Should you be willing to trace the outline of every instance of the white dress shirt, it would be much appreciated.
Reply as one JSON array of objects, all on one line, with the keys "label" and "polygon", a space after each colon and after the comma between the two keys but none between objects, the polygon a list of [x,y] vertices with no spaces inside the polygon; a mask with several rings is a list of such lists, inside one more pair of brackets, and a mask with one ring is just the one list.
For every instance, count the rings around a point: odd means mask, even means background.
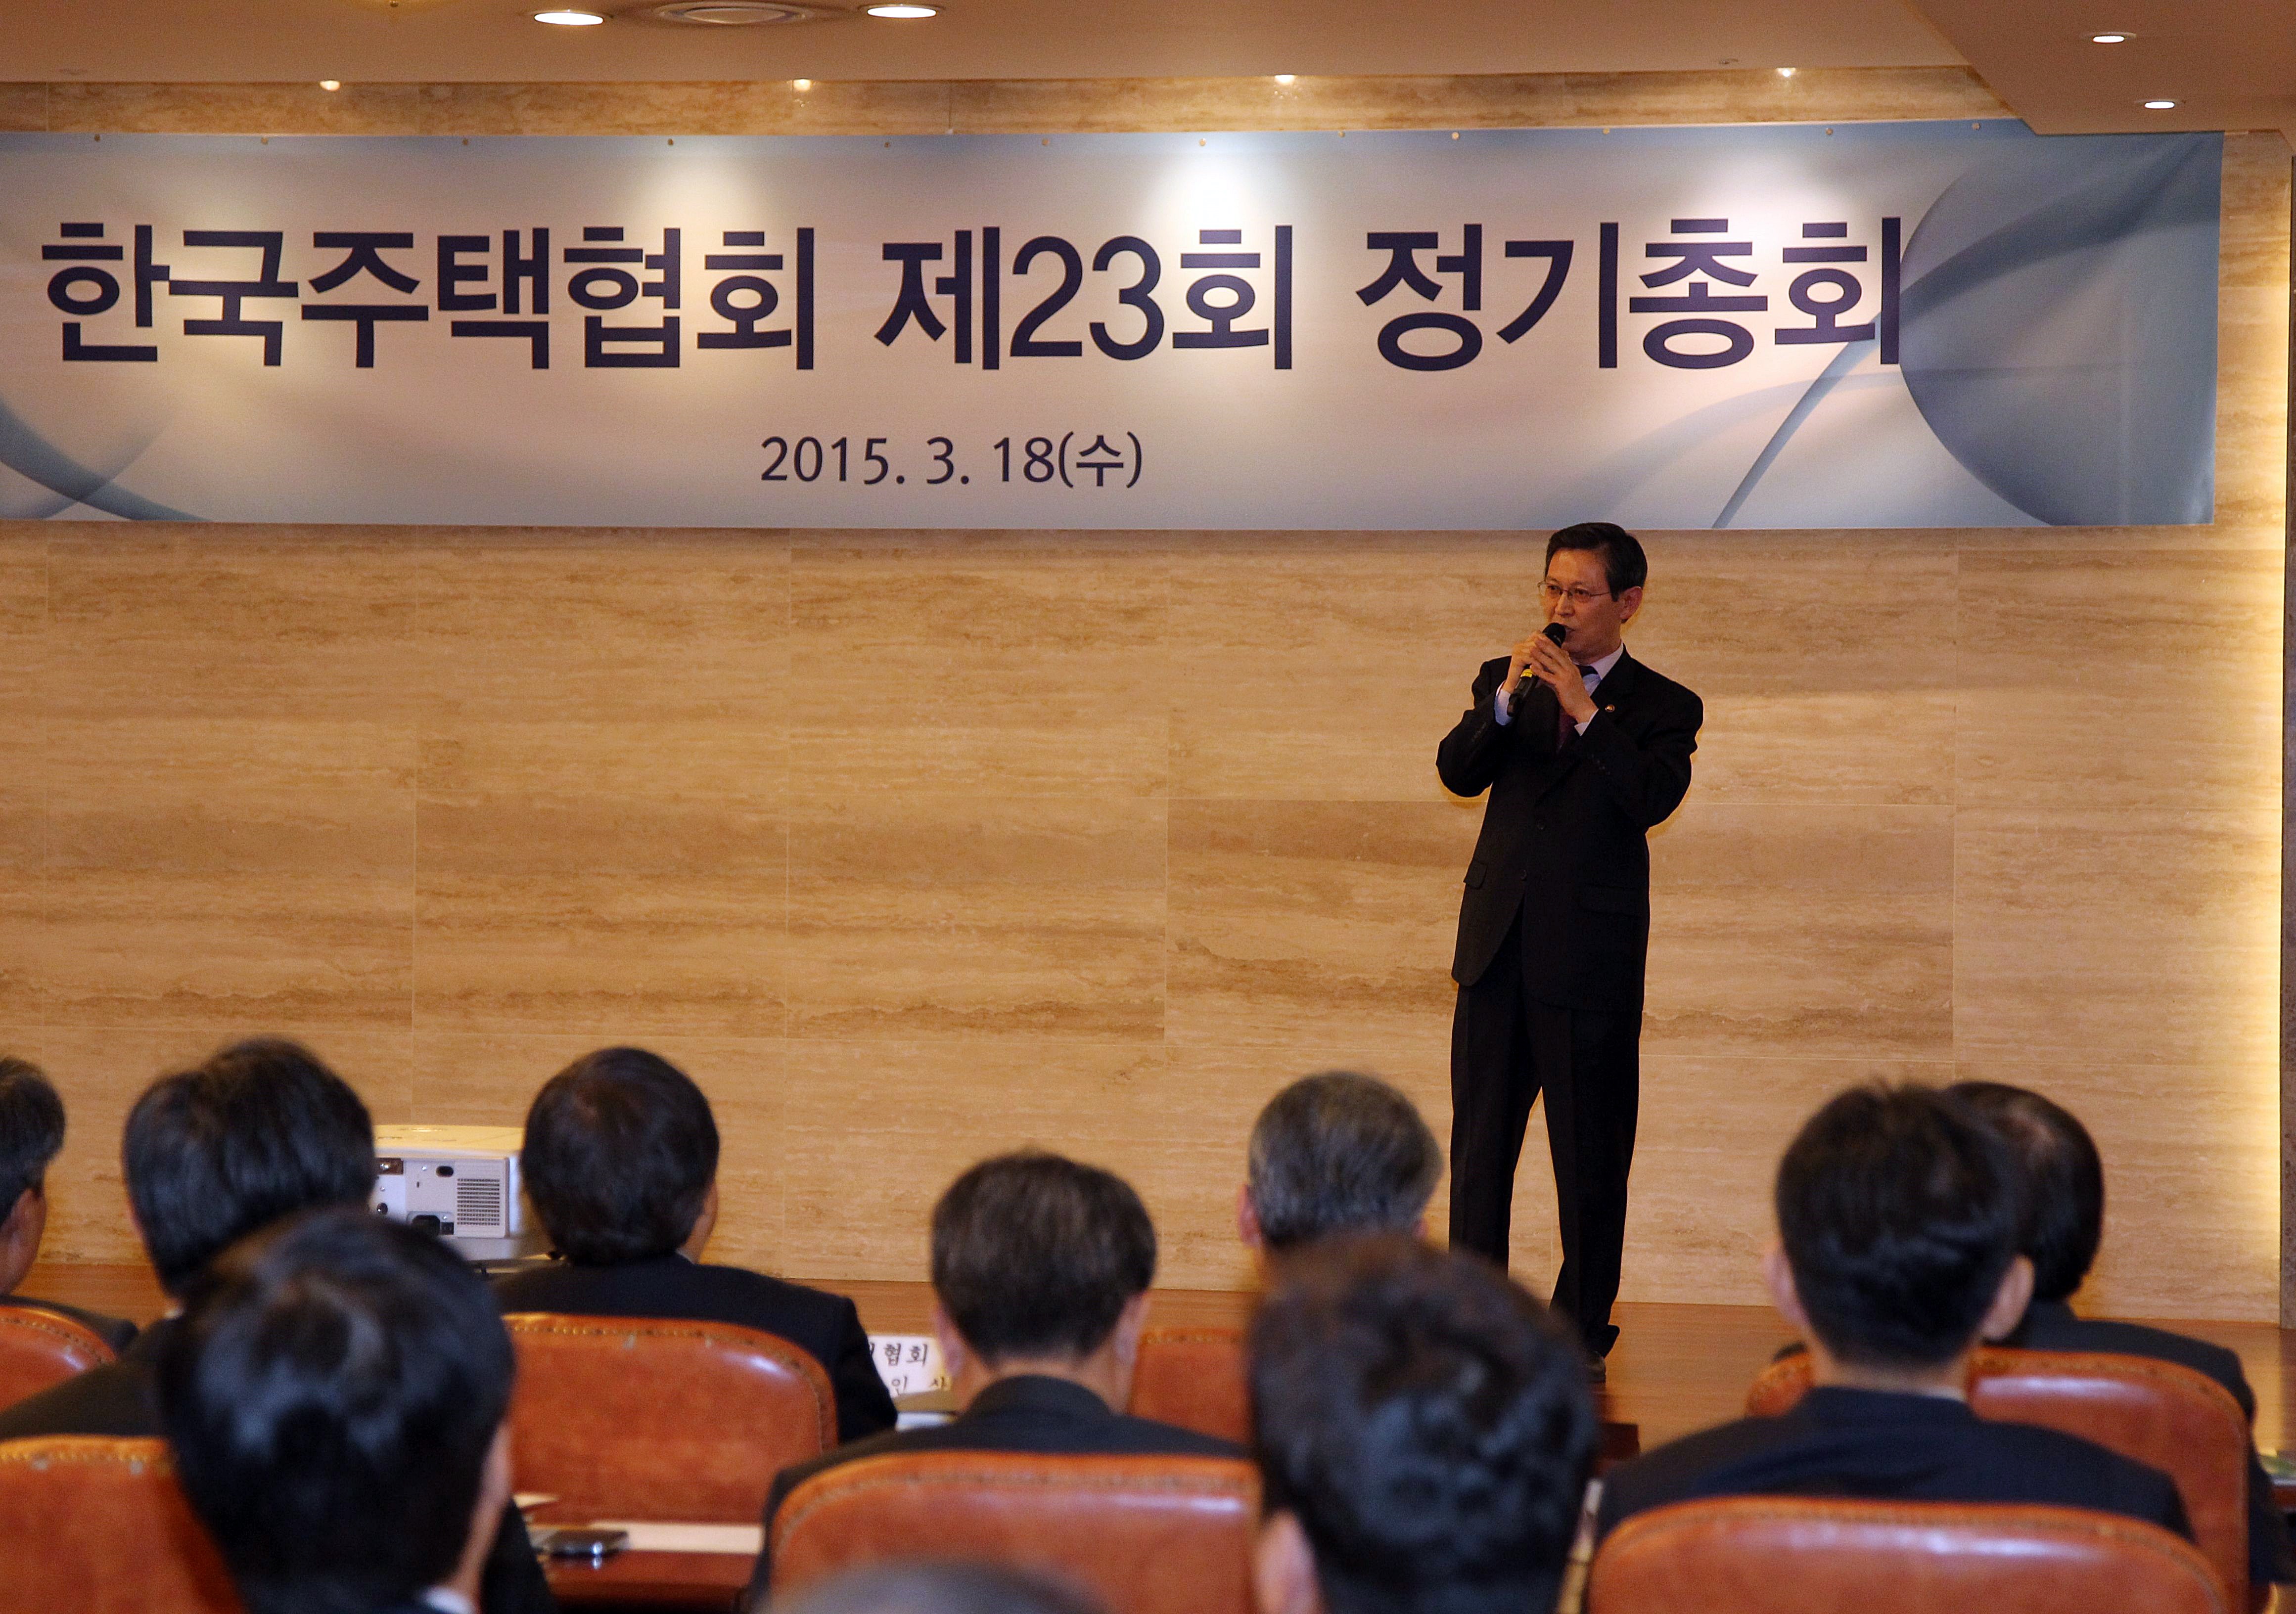
[{"label": "white dress shirt", "polygon": [[[1590,697],[1624,654],[1624,647],[1622,643],[1619,648],[1590,664],[1591,671],[1581,676]],[[1495,721],[1503,727],[1511,722],[1510,700],[1503,686],[1493,694],[1493,713]],[[1592,717],[1574,725],[1575,731],[1583,734]]]}]

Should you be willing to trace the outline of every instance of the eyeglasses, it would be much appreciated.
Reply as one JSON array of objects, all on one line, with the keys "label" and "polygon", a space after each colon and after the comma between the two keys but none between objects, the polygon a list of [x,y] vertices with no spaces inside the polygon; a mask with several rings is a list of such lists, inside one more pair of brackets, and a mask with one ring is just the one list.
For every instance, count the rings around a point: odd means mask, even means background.
[{"label": "eyeglasses", "polygon": [[1576,586],[1566,588],[1548,580],[1541,585],[1542,594],[1550,605],[1559,604],[1566,595],[1575,605],[1584,608],[1599,600],[1614,597],[1611,593]]}]

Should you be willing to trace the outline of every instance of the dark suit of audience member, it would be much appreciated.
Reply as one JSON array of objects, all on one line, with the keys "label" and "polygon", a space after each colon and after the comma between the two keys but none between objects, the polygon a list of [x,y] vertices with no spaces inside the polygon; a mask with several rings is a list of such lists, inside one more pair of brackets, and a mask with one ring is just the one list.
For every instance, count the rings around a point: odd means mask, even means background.
[{"label": "dark suit of audience member", "polygon": [[228,1249],[190,1285],[184,1313],[167,1331],[155,1362],[158,1405],[183,1493],[216,1546],[249,1614],[382,1614],[472,1607],[480,1596],[481,1565],[512,1490],[506,1420],[513,1369],[512,1345],[482,1279],[436,1237],[341,1204],[294,1216]]},{"label": "dark suit of audience member", "polygon": [[542,1086],[526,1118],[521,1161],[526,1192],[563,1262],[505,1275],[495,1286],[502,1310],[716,1322],[775,1334],[813,1356],[832,1381],[840,1440],[849,1441],[890,1430],[896,1423],[896,1409],[871,1357],[867,1337],[850,1299],[746,1270],[700,1263],[718,1212],[716,1178],[720,1143],[709,1101],[693,1082],[669,1062],[644,1050],[617,1046],[586,1054]]},{"label": "dark suit of audience member", "polygon": [[[2035,1268],[2034,1297],[2019,1324],[2000,1343],[2024,1348],[2130,1355],[2176,1363],[2206,1375],[2226,1388],[2252,1428],[2256,1402],[2237,1355],[2221,1347],[2158,1328],[2076,1315],[2069,1302],[2087,1277],[2101,1244],[2105,1198],[2101,1159],[2092,1137],[2076,1117],[2039,1094],[2005,1084],[1965,1082],[1948,1091],[1979,1111],[2001,1133],[2023,1169],[2029,1206],[2022,1247]],[[2272,1481],[2251,1450],[2247,1479],[2250,1575],[2252,1586],[2296,1581],[2296,1561],[2286,1519],[2276,1503]]]},{"label": "dark suit of audience member", "polygon": [[794,1466],[776,1477],[764,1516],[767,1541],[746,1597],[750,1610],[763,1609],[770,1580],[772,1525],[783,1502],[802,1480],[847,1462],[889,1454],[955,1450],[1004,1451],[1084,1455],[1141,1454],[1239,1457],[1242,1450],[1228,1442],[1117,1412],[1127,1403],[1157,1255],[1154,1228],[1136,1192],[1113,1175],[1047,1153],[1024,1152],[986,1159],[960,1176],[942,1196],[932,1213],[931,1257],[935,1327],[963,1413],[945,1426],[881,1435]]},{"label": "dark suit of audience member", "polygon": [[96,1332],[116,1353],[126,1349],[138,1331],[133,1323],[71,1306],[15,1292],[37,1259],[44,1234],[46,1212],[45,1174],[64,1143],[66,1120],[62,1101],[38,1068],[20,1059],[0,1056],[0,1306],[35,1307],[61,1315]]},{"label": "dark suit of audience member", "polygon": [[2046,1503],[2121,1513],[2190,1536],[2176,1485],[2168,1476],[2068,1434],[1977,1417],[1962,1395],[1969,1356],[1982,1338],[1998,1336],[2023,1314],[2031,1291],[2032,1265],[2021,1250],[2026,1196],[2020,1165],[1997,1130],[1973,1108],[1929,1087],[1874,1086],[1847,1090],[1817,1111],[1786,1150],[1774,1191],[1780,1240],[1764,1264],[1773,1299],[1808,1348],[1815,1387],[1788,1415],[1740,1420],[1660,1447],[1606,1476],[1597,1521],[1603,1532],[1646,1508],[1701,1497],[1779,1493],[1890,1500]]},{"label": "dark suit of audience member", "polygon": [[[253,1041],[226,1049],[195,1069],[162,1078],[147,1089],[129,1114],[121,1147],[127,1189],[148,1253],[163,1290],[179,1300],[209,1264],[236,1241],[299,1210],[325,1205],[365,1205],[373,1183],[374,1151],[369,1115],[355,1093],[308,1052],[283,1041]],[[0,1412],[0,1440],[56,1435],[155,1438],[162,1434],[155,1389],[156,1364],[174,1324],[164,1318],[144,1330],[119,1361],[90,1370]],[[548,1614],[556,1607],[518,1510],[506,1503],[485,1570],[482,1614]]]},{"label": "dark suit of audience member", "polygon": [[1255,1456],[1263,1479],[1263,1521],[1255,1552],[1254,1584],[1262,1614],[1548,1614],[1563,1582],[1599,1430],[1575,1336],[1488,1263],[1405,1237],[1332,1238],[1286,1258],[1251,1330],[1249,1351]]}]

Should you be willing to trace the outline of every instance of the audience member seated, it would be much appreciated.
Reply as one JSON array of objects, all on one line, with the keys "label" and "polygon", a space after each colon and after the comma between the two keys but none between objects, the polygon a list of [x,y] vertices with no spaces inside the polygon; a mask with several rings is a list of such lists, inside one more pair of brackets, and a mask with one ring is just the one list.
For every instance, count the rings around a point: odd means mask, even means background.
[{"label": "audience member seated", "polygon": [[[942,1450],[1239,1456],[1234,1444],[1118,1412],[1127,1402],[1157,1257],[1154,1228],[1135,1190],[1112,1174],[1049,1153],[1026,1151],[989,1159],[967,1170],[943,1194],[931,1215],[931,1246],[933,1323],[963,1413],[947,1425],[876,1436],[786,1470],[775,1480],[763,1521],[770,1542],[775,1512],[797,1484],[834,1465],[887,1453]],[[770,1577],[770,1553],[761,1555],[748,1596],[750,1609],[763,1608]]]},{"label": "audience member seated", "polygon": [[[289,1041],[257,1038],[226,1048],[193,1069],[160,1078],[144,1092],[128,1114],[121,1159],[131,1210],[160,1284],[177,1302],[201,1272],[233,1243],[295,1212],[320,1206],[365,1206],[374,1180],[375,1155],[370,1115],[355,1092],[309,1052]],[[0,1412],[0,1440],[54,1434],[155,1438],[161,1432],[153,1385],[155,1365],[176,1323],[164,1318],[144,1329],[119,1361],[90,1371]],[[486,1614],[540,1614],[555,1607],[516,1508],[505,1506],[483,1586]]]},{"label": "audience member seated", "polygon": [[37,1067],[17,1058],[0,1057],[0,1304],[36,1306],[70,1318],[101,1336],[116,1353],[127,1349],[138,1331],[133,1323],[50,1300],[39,1299],[14,1292],[37,1258],[46,1220],[45,1170],[63,1145],[66,1116],[60,1098]]},{"label": "audience member seated", "polygon": [[[2090,1135],[2077,1118],[2039,1094],[2002,1083],[1956,1084],[1947,1092],[1977,1110],[2002,1135],[2023,1170],[2028,1210],[2022,1247],[2034,1269],[2033,1294],[2022,1317],[1999,1343],[2023,1348],[2131,1355],[2167,1361],[2200,1372],[2226,1388],[2253,1427],[2256,1402],[2238,1356],[2227,1348],[2170,1331],[2128,1323],[2081,1318],[2069,1304],[2088,1274],[2102,1241],[2104,1192],[2101,1157]],[[2253,1587],[2296,1580],[2287,1522],[2275,1502],[2272,1481],[2252,1457],[2249,1475],[2250,1576]]]},{"label": "audience member seated", "polygon": [[2178,1494],[2168,1476],[2070,1436],[2030,1425],[1980,1421],[1964,1398],[1965,1360],[1982,1337],[2005,1332],[2027,1307],[2033,1267],[2018,1250],[2023,1214],[2021,1173],[2005,1142],[1972,1109],[1929,1087],[1872,1086],[1846,1091],[1821,1109],[1789,1146],[1777,1174],[1774,1198],[1781,1242],[1765,1259],[1765,1275],[1778,1309],[1802,1336],[1811,1356],[1813,1389],[1789,1413],[1742,1420],[1672,1443],[1611,1471],[1604,1481],[1598,1528],[1668,1502],[1741,1494],[1801,1494],[1869,1499],[2051,1503],[2130,1515],[2190,1536]]},{"label": "audience member seated", "polygon": [[435,1237],[347,1206],[307,1212],[234,1247],[193,1282],[186,1309],[164,1338],[155,1374],[161,1417],[184,1493],[215,1544],[250,1614],[432,1614],[475,1608],[482,1567],[512,1487],[505,1420],[513,1370],[512,1348],[482,1279]]},{"label": "audience member seated", "polygon": [[1440,1147],[1409,1098],[1374,1077],[1334,1071],[1302,1077],[1276,1094],[1261,1111],[1248,1143],[1247,1181],[1239,1194],[1238,1220],[1241,1241],[1265,1258],[1281,1255],[1313,1241],[1335,1233],[1421,1233],[1423,1215],[1444,1167]]},{"label": "audience member seated", "polygon": [[1556,1606],[1597,1442],[1597,1425],[1577,1342],[1527,1294],[1487,1264],[1393,1236],[1337,1240],[1288,1259],[1250,1333],[1255,1451],[1263,1479],[1266,1516],[1255,1558],[1254,1589],[1262,1614],[1544,1614]]},{"label": "audience member seated", "polygon": [[775,1614],[1105,1614],[1099,1603],[1088,1592],[997,1564],[917,1561],[857,1569],[775,1605]]},{"label": "audience member seated", "polygon": [[653,1053],[633,1048],[608,1048],[580,1058],[542,1086],[526,1117],[522,1159],[526,1192],[562,1261],[497,1279],[495,1290],[503,1311],[718,1322],[775,1334],[817,1358],[835,1389],[840,1438],[849,1441],[892,1429],[897,1419],[891,1398],[873,1363],[867,1338],[851,1300],[737,1267],[700,1263],[717,1217],[719,1138],[707,1098],[684,1073]]}]

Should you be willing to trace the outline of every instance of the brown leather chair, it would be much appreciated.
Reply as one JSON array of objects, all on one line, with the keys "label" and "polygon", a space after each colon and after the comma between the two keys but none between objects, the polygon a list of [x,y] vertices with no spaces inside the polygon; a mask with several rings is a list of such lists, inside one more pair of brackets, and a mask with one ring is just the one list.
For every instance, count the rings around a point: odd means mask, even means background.
[{"label": "brown leather chair", "polygon": [[723,1323],[525,1313],[506,1316],[520,1369],[510,1413],[517,1488],[554,1495],[552,1518],[616,1518],[755,1524],[779,1469],[819,1454],[837,1441],[836,1403],[825,1372],[808,1353],[775,1335]]},{"label": "brown leather chair", "polygon": [[1052,1574],[1093,1591],[1113,1614],[1251,1614],[1250,1554],[1259,1509],[1259,1479],[1250,1464],[1229,1459],[1178,1456],[1055,1455],[945,1451],[887,1454],[840,1463],[803,1482],[784,1499],[772,1528],[772,1593],[775,1599],[851,1567],[930,1552],[935,1556],[988,1561]]},{"label": "brown leather chair", "polygon": [[1587,1586],[1587,1614],[2231,1614],[2212,1566],[2191,1544],[2154,1525],[2114,1515],[2051,1507],[1881,1503],[1803,1497],[1732,1497],[1673,1504],[1632,1517],[1611,1532],[1595,1555]]},{"label": "brown leather chair", "polygon": [[176,1486],[163,1441],[59,1436],[0,1444],[0,1614],[240,1614],[240,1604],[221,1561]]},{"label": "brown leather chair", "polygon": [[[2080,1437],[2168,1474],[2176,1482],[2196,1543],[2221,1577],[2230,1608],[2250,1607],[2246,1514],[2250,1431],[2238,1406],[2220,1385],[2192,1369],[2151,1358],[2117,1354],[2032,1351],[1984,1347],[1972,1356],[1969,1393],[1972,1408],[1986,1418],[2041,1425]],[[1792,1407],[1808,1389],[1811,1364],[1805,1355],[1775,1361],[1756,1381],[1746,1399],[1750,1415],[1774,1415]]]},{"label": "brown leather chair", "polygon": [[73,1318],[31,1305],[0,1305],[0,1407],[10,1405],[94,1366],[113,1362],[117,1356],[102,1338]]},{"label": "brown leather chair", "polygon": [[1137,1416],[1160,1421],[1242,1445],[1249,1442],[1250,1432],[1244,1343],[1242,1331],[1234,1329],[1152,1329],[1142,1333],[1128,1411]]}]

